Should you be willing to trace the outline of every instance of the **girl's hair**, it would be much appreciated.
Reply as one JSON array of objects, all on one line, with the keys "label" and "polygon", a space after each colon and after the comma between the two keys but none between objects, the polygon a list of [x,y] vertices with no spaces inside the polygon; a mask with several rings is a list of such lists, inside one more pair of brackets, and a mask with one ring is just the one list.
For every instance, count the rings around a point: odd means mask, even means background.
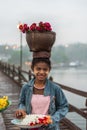
[{"label": "girl's hair", "polygon": [[49,67],[50,70],[51,68],[51,63],[49,59],[50,58],[33,58],[31,68],[33,69],[36,64],[40,62],[42,62],[46,63]]}]

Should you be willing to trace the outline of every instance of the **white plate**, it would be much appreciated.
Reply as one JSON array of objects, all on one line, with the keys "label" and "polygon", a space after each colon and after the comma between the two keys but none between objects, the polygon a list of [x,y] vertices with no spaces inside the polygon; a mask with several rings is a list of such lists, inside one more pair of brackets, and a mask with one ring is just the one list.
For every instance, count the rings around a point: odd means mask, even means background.
[{"label": "white plate", "polygon": [[28,123],[32,122],[32,118],[33,119],[37,120],[35,119],[39,117],[44,117],[44,115],[40,115],[34,114],[36,115],[33,114],[31,115],[25,115],[27,116],[23,119],[15,119],[11,120],[11,123],[18,126],[18,127],[23,128],[37,128],[42,126],[42,124],[38,124],[33,126],[28,125]]}]

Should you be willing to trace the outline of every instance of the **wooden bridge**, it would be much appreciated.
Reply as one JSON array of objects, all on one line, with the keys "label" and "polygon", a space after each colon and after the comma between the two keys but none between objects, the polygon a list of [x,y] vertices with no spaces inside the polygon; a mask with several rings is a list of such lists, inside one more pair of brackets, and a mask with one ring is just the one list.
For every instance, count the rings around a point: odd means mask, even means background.
[{"label": "wooden bridge", "polygon": [[[16,126],[12,124],[11,125],[11,121],[14,117],[14,113],[17,108],[19,95],[21,87],[22,83],[23,84],[32,78],[33,74],[32,75],[31,71],[27,72],[23,70],[19,67],[15,67],[14,65],[10,65],[5,63],[0,62],[0,96],[7,95],[12,102],[12,104],[8,109],[1,113],[0,114],[0,130],[18,130],[20,129]],[[85,108],[79,108],[74,106],[70,104],[69,105],[69,113],[74,112],[78,114],[83,117],[86,123],[85,124],[85,129],[83,130],[87,130],[87,92],[80,91],[69,87],[61,84],[57,83],[58,84],[62,87],[61,88],[69,92],[76,94],[85,98],[86,100]],[[60,125],[61,130],[80,130],[82,129],[67,118],[63,118],[65,119],[61,120]],[[27,76],[24,76],[25,75]],[[25,78],[26,77],[28,78]],[[1,118],[2,117],[4,118]]]}]

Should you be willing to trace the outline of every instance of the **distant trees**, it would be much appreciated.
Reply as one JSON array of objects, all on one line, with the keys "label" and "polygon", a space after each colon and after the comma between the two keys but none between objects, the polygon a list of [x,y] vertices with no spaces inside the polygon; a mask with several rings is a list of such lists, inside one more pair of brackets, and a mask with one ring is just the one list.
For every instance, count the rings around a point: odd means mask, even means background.
[{"label": "distant trees", "polygon": [[[73,61],[77,61],[87,63],[87,44],[78,43],[76,44],[69,44],[67,47],[62,45],[54,46],[52,49],[51,53],[51,57],[52,63],[58,64],[59,63],[68,63]],[[15,50],[10,47],[6,49],[6,48],[5,44],[4,46],[0,46],[0,56],[3,55],[8,56],[6,55],[10,55],[12,57],[7,61],[12,64],[17,64],[17,66],[20,62],[20,49],[15,49]],[[32,53],[29,50],[28,46],[23,46],[22,55],[22,59],[23,63],[27,61],[31,61],[32,57]]]},{"label": "distant trees", "polygon": [[66,54],[70,63],[72,61],[76,61],[85,62],[83,63],[87,62],[87,44],[84,44],[78,43],[76,44],[70,44],[66,49]]},{"label": "distant trees", "polygon": [[54,64],[55,63],[59,63],[64,62],[64,63],[68,62],[68,56],[66,54],[66,50],[64,46],[58,46],[54,47],[51,54],[51,58]]},{"label": "distant trees", "polygon": [[[12,56],[11,54],[11,59],[9,61],[9,63],[13,64],[11,63],[15,64],[20,65],[20,49],[18,50],[13,50],[15,51],[11,52]],[[23,64],[27,61],[31,54],[30,55],[29,49],[25,46],[24,48],[23,46],[22,53],[22,62]]]}]

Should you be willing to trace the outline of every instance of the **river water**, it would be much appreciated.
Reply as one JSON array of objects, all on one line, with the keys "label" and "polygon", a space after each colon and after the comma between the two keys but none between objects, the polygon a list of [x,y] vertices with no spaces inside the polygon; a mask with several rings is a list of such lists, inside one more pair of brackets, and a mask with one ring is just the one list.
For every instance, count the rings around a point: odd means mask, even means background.
[{"label": "river water", "polygon": [[[75,88],[79,90],[83,90],[83,91],[87,92],[87,68],[82,68],[78,67],[76,68],[56,68],[51,70],[50,75],[51,76],[53,77],[53,80],[59,83],[63,84],[67,86],[69,86],[73,88]],[[75,94],[65,91],[64,92],[68,100],[68,102],[69,102],[75,106],[79,108],[83,108],[87,107],[85,105],[86,98],[82,97],[83,96],[78,96]],[[68,114],[67,113],[67,117],[76,124],[83,130],[86,130],[86,120],[77,114],[73,112]]]}]

